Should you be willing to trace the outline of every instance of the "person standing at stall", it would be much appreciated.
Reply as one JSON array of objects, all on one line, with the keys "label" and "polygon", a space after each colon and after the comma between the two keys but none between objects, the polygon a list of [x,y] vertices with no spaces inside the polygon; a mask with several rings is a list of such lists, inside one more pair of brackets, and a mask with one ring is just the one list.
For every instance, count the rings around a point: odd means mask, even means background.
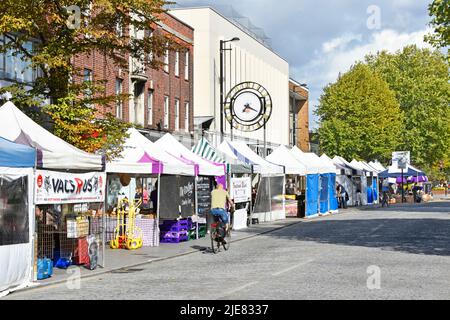
[{"label": "person standing at stall", "polygon": [[157,214],[158,198],[158,182],[156,182],[153,190],[150,194],[150,199],[153,205],[153,213],[156,214]]},{"label": "person standing at stall", "polygon": [[147,186],[145,186],[142,193],[142,198],[143,208],[145,209],[149,209],[149,202],[150,198]]}]

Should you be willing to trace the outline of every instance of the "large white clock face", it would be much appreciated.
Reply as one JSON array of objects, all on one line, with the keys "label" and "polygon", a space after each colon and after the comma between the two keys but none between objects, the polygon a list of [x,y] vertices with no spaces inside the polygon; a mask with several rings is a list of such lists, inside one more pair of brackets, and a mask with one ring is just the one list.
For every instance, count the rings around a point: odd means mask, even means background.
[{"label": "large white clock face", "polygon": [[254,93],[246,91],[240,94],[235,100],[233,104],[233,113],[243,122],[253,122],[261,113],[262,107],[262,103],[258,96]]},{"label": "large white clock face", "polygon": [[233,128],[247,132],[253,132],[265,126],[272,113],[272,100],[270,95],[264,87],[257,83],[248,81],[249,82],[243,82],[237,85],[230,90],[224,103],[224,112],[226,118]]}]

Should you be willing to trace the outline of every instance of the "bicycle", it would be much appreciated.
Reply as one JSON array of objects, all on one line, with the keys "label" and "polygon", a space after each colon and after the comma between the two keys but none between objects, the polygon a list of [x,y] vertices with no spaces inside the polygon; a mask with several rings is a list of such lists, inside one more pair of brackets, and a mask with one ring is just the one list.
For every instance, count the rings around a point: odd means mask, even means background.
[{"label": "bicycle", "polygon": [[213,216],[214,217],[214,221],[211,225],[211,233],[210,231],[211,239],[211,247],[214,254],[219,253],[221,244],[225,250],[226,251],[228,251],[230,247],[231,237],[231,226],[228,231],[225,231],[225,225],[220,218],[221,217]]}]

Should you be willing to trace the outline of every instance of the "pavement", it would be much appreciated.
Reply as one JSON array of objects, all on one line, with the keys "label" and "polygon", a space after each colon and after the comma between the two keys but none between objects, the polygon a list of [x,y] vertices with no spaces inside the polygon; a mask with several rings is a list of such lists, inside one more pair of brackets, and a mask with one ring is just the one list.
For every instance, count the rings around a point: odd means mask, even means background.
[{"label": "pavement", "polygon": [[232,233],[234,241],[229,251],[213,254],[209,249],[209,238],[168,247],[150,248],[148,252],[138,252],[127,260],[131,266],[113,270],[112,259],[108,258],[107,262],[110,266],[107,272],[47,286],[13,293],[4,299],[95,299],[194,300],[270,300],[343,299],[450,299],[450,201],[443,201],[417,205],[397,205],[382,209],[377,207],[349,209],[340,214],[309,220],[295,219],[260,225],[245,231]]}]

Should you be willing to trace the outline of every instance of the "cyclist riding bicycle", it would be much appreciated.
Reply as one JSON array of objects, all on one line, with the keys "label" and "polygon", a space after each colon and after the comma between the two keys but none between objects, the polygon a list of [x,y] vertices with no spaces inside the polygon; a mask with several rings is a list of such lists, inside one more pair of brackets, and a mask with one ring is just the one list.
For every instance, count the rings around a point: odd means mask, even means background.
[{"label": "cyclist riding bicycle", "polygon": [[227,204],[231,208],[233,204],[228,193],[224,188],[222,184],[218,184],[214,182],[215,188],[211,193],[211,214],[216,217],[219,217],[225,226],[225,232],[228,232],[229,228],[229,221],[228,214],[226,208]]}]

